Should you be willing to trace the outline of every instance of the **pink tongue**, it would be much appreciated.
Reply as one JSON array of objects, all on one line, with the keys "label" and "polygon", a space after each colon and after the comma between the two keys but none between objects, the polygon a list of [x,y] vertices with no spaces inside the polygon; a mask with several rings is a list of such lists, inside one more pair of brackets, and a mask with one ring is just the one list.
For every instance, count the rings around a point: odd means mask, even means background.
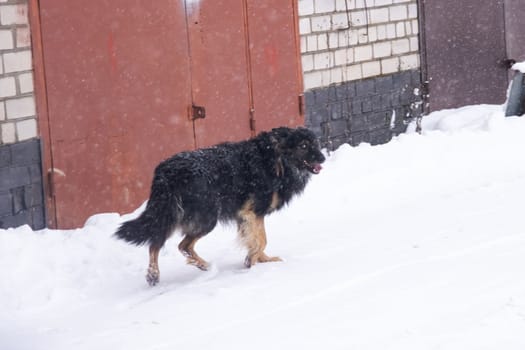
[{"label": "pink tongue", "polygon": [[317,173],[321,173],[319,172],[323,169],[322,168],[321,164],[315,164],[314,167],[314,172]]}]

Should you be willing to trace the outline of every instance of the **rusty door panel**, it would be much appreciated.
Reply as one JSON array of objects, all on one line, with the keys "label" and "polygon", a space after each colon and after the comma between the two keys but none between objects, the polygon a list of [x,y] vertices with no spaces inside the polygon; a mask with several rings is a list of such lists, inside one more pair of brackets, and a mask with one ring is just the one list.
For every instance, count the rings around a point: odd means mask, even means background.
[{"label": "rusty door panel", "polygon": [[187,50],[185,14],[182,2],[165,0],[149,1],[110,0],[72,2],[68,0],[40,0],[40,10],[43,53],[46,82],[48,115],[50,128],[46,147],[50,147],[52,155],[51,173],[54,180],[53,193],[56,204],[56,213],[50,213],[48,224],[52,227],[70,228],[81,225],[87,217],[97,212],[117,211],[124,212],[134,209],[147,197],[153,169],[160,160],[177,151],[194,148],[193,127],[186,114],[191,101],[189,89],[189,60]]},{"label": "rusty door panel", "polygon": [[253,94],[254,114],[257,131],[266,130],[279,126],[294,126],[303,125],[304,121],[299,97],[302,92],[302,76],[300,62],[298,35],[296,26],[297,18],[296,5],[294,0],[268,0],[264,1],[252,0],[247,0],[247,7]]},{"label": "rusty door panel", "polygon": [[186,1],[191,62],[191,82],[193,105],[204,106],[206,113],[205,119],[195,119],[195,135],[197,147],[212,145],[219,142],[244,139],[250,137],[250,99],[246,39],[243,0],[216,0],[212,1]]},{"label": "rusty door panel", "polygon": [[482,2],[478,0],[443,0],[439,1],[423,0],[422,4],[424,23],[420,26],[424,29],[425,45],[426,71],[430,95],[429,102],[430,110],[458,107],[464,105],[486,103],[500,104],[504,102],[508,82],[506,70],[498,64],[506,56],[503,0],[486,1]]}]

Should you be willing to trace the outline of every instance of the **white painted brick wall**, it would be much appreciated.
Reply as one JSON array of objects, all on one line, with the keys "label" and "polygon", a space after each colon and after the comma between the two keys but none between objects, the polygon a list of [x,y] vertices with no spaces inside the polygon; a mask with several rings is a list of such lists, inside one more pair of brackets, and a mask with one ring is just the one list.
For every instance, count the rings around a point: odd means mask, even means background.
[{"label": "white painted brick wall", "polygon": [[34,94],[31,41],[31,37],[28,18],[28,0],[0,0],[0,144],[11,143],[33,138],[38,136],[36,112]]},{"label": "white painted brick wall", "polygon": [[299,8],[302,61],[304,74],[305,89],[326,86],[334,83],[390,74],[419,67],[419,48],[417,6],[417,0],[298,0]]}]

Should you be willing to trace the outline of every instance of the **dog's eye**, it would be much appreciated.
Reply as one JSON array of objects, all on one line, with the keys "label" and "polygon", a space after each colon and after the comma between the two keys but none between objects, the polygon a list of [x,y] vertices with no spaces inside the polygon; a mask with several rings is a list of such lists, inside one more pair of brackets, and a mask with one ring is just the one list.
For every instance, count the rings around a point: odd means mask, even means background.
[{"label": "dog's eye", "polygon": [[302,143],[301,145],[300,143],[300,148],[302,149],[306,149],[307,148],[307,144],[306,143]]}]

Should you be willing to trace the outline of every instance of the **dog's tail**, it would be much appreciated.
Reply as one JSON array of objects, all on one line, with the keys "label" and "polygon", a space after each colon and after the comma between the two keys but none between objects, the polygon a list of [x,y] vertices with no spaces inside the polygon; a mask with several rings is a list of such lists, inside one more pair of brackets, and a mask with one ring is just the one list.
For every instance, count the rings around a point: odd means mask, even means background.
[{"label": "dog's tail", "polygon": [[[177,223],[177,213],[180,205],[171,202],[176,201],[174,197],[170,197],[166,198],[166,192],[162,191],[157,191],[154,187],[145,209],[140,216],[135,219],[124,222],[115,233],[116,237],[132,244],[139,245],[147,244],[162,247],[169,236],[174,229]],[[162,194],[157,192],[163,192]]]}]

